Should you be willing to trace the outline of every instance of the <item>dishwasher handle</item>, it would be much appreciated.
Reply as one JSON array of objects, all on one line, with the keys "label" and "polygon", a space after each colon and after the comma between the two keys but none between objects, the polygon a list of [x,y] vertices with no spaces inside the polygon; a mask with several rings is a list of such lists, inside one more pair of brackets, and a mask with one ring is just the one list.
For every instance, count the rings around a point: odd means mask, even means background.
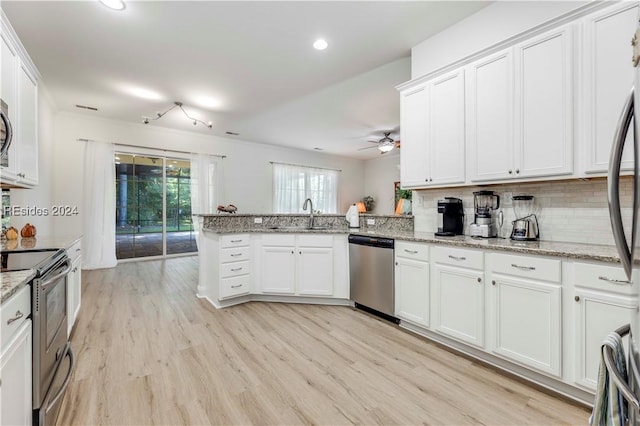
[{"label": "dishwasher handle", "polygon": [[394,249],[395,243],[394,239],[378,237],[373,237],[357,235],[349,235],[348,240],[349,243],[352,244],[368,246],[380,248]]}]

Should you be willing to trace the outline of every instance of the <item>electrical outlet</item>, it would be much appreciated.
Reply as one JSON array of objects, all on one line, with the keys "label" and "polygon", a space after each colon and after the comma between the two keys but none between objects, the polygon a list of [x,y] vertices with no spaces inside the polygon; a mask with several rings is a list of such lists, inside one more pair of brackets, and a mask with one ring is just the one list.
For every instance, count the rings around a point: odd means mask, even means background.
[{"label": "electrical outlet", "polygon": [[513,196],[512,192],[506,192],[502,194],[501,204],[506,207],[511,206],[513,201]]},{"label": "electrical outlet", "polygon": [[257,217],[255,218],[254,219],[254,224],[262,224],[263,220],[263,218],[261,217]]},{"label": "electrical outlet", "polygon": [[367,218],[366,223],[367,221],[367,225],[375,225],[375,219],[369,218]]}]

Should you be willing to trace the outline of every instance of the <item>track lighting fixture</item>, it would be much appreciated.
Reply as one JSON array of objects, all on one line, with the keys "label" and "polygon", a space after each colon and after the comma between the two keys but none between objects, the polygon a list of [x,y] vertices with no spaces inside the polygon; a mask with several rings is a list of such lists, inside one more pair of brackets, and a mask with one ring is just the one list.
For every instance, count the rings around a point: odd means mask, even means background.
[{"label": "track lighting fixture", "polygon": [[148,124],[153,121],[160,119],[170,111],[177,107],[179,107],[187,118],[192,121],[194,126],[200,123],[208,127],[208,128],[212,128],[212,122],[205,122],[196,118],[191,117],[185,110],[182,102],[175,101],[173,106],[168,109],[162,113],[157,113],[157,116],[152,118],[147,117],[143,117],[143,123]]}]

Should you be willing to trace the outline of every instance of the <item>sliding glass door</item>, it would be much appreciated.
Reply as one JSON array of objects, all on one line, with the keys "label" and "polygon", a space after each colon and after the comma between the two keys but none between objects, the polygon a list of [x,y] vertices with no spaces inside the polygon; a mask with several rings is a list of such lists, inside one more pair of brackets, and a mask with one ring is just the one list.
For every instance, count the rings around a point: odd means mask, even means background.
[{"label": "sliding glass door", "polygon": [[116,181],[116,258],[121,259],[161,256],[194,252],[197,251],[191,218],[190,185],[190,160],[123,153],[117,153],[115,159]]}]

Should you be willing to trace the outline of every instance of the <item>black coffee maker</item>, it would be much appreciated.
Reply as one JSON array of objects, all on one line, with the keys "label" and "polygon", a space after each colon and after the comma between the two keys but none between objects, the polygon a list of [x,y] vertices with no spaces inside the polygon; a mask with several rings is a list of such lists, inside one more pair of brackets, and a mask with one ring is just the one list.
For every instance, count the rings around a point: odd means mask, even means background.
[{"label": "black coffee maker", "polygon": [[453,197],[446,197],[442,200],[438,200],[437,206],[438,212],[438,229],[435,235],[438,236],[448,236],[463,235],[464,219],[464,211],[461,199]]}]

